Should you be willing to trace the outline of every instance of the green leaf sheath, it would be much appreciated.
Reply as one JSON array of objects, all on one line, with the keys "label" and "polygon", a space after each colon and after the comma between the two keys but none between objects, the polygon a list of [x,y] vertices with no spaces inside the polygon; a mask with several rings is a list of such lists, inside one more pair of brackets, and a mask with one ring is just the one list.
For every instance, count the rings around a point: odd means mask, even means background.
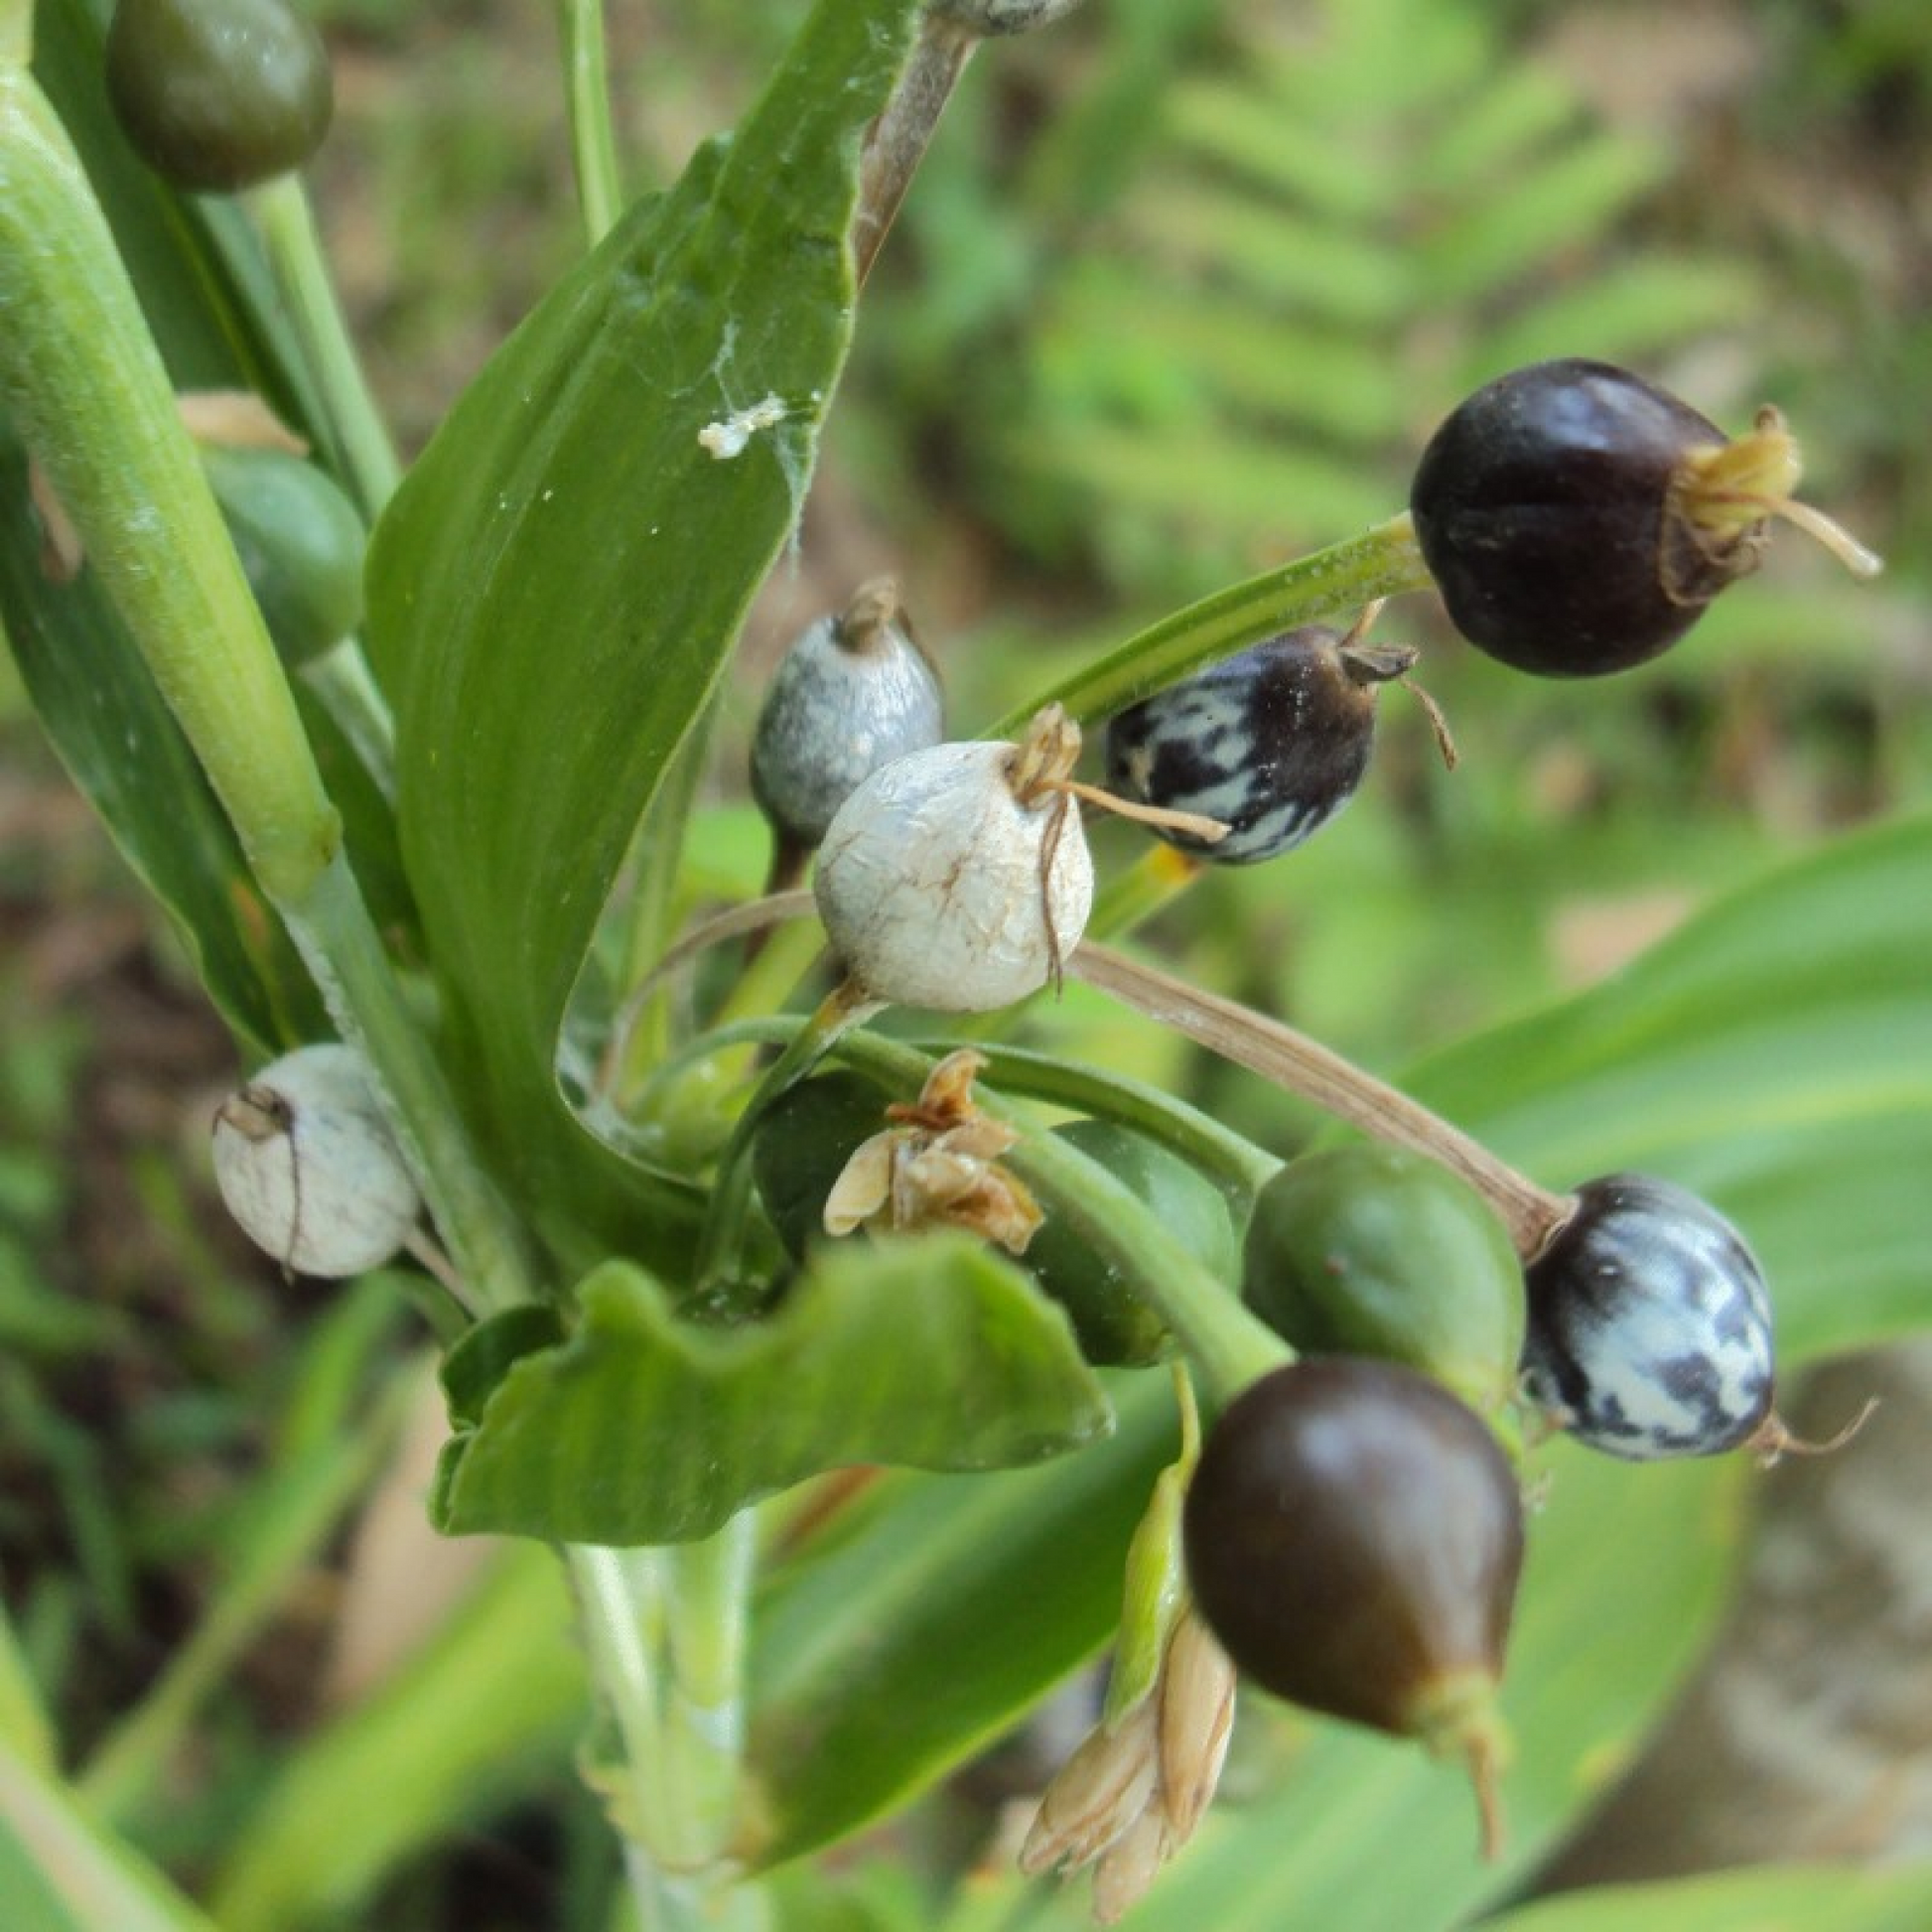
[{"label": "green leaf sheath", "polygon": [[566,1343],[546,1349],[527,1327],[490,1351],[507,1372],[478,1412],[481,1355],[467,1348],[461,1370],[464,1410],[481,1417],[446,1449],[432,1509],[447,1532],[505,1531],[576,1543],[623,1546],[683,1542],[710,1535],[744,1504],[828,1468],[877,1461],[961,1471],[1035,1462],[1106,1432],[1111,1415],[1059,1312],[1040,1299],[1018,1269],[962,1235],[823,1248],[770,1318],[744,1329],[705,1331],[677,1318],[663,1293],[631,1267],[611,1262],[579,1286],[582,1319]]},{"label": "green leaf sheath", "polygon": [[395,707],[404,856],[449,999],[458,1055],[522,1195],[552,1203],[551,1233],[587,1264],[598,1240],[672,1263],[690,1236],[691,1204],[598,1155],[557,1089],[558,1034],[598,916],[637,824],[716,685],[752,594],[796,523],[823,417],[850,342],[855,292],[848,241],[861,140],[902,65],[918,9],[913,0],[822,0],[765,93],[730,141],[708,144],[665,198],[632,207],[596,252],[542,302],[472,386],[407,480],[375,533],[370,569],[369,645]]},{"label": "green leaf sheath", "polygon": [[192,445],[176,413],[172,387],[97,205],[56,118],[29,74],[0,75],[0,398],[82,533],[91,566],[140,641],[146,661],[234,823],[254,874],[276,900],[298,899],[311,890],[340,848],[340,823],[325,794],[289,690]]}]

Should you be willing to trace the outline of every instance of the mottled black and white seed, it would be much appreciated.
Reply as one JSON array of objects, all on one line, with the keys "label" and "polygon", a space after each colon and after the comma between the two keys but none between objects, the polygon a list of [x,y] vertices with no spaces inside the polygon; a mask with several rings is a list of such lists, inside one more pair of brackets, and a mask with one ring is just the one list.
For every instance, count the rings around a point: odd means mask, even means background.
[{"label": "mottled black and white seed", "polygon": [[844,612],[820,618],[800,634],[779,664],[764,697],[755,732],[751,763],[753,793],[768,819],[784,836],[806,850],[818,845],[837,810],[873,771],[902,756],[939,744],[944,736],[943,697],[937,675],[906,627],[894,581],[880,578],[862,586]]},{"label": "mottled black and white seed", "polygon": [[1413,647],[1361,644],[1323,625],[1295,628],[1199,672],[1112,718],[1105,737],[1108,787],[1136,802],[1206,815],[1230,827],[1226,838],[1213,844],[1181,829],[1157,828],[1160,836],[1180,849],[1217,863],[1244,865],[1270,859],[1299,846],[1336,815],[1353,795],[1370,763],[1378,684],[1403,674],[1416,659]]},{"label": "mottled black and white seed", "polygon": [[1762,1271],[1738,1232],[1711,1206],[1683,1187],[1652,1177],[1621,1173],[1577,1188],[1578,1210],[1528,1271],[1529,1318],[1523,1362],[1524,1393],[1582,1443],[1621,1458],[1640,1460],[1721,1453],[1746,1443],[1770,1415],[1774,1392],[1773,1318]]}]

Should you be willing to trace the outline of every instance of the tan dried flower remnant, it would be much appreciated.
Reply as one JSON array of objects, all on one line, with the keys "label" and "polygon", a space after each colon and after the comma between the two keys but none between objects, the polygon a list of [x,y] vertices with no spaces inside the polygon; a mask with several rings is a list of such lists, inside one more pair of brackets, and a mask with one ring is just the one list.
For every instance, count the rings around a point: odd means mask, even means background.
[{"label": "tan dried flower remnant", "polygon": [[1093,1865],[1093,1919],[1112,1925],[1149,1890],[1164,1863],[1190,1839],[1218,1783],[1231,1731],[1235,1692],[1234,1668],[1199,1616],[1188,1606],[1176,1618],[1155,1686],[1130,1710],[1095,1727],[1048,1786],[1020,1855],[1020,1868],[1031,1876],[1052,1869],[1065,1874]]},{"label": "tan dried flower remnant", "polygon": [[1018,1255],[1025,1251],[1043,1215],[1026,1185],[998,1161],[1020,1138],[1016,1129],[980,1114],[972,1096],[972,1084],[986,1064],[983,1054],[961,1047],[935,1064],[914,1104],[895,1103],[885,1111],[892,1125],[857,1148],[828,1194],[822,1220],[828,1235],[843,1236],[863,1226],[906,1232],[937,1226],[961,1227]]}]

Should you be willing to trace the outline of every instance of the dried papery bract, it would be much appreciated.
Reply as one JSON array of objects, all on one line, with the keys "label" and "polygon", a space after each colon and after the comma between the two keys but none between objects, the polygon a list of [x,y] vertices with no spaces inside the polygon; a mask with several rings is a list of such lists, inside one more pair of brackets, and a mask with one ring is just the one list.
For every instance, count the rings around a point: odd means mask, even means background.
[{"label": "dried papery bract", "polygon": [[1021,1138],[1017,1129],[981,1114],[972,1100],[972,1083],[987,1062],[979,1052],[962,1047],[936,1063],[916,1103],[894,1103],[885,1110],[891,1125],[857,1148],[827,1194],[821,1219],[825,1232],[837,1238],[871,1226],[908,1233],[935,1226],[958,1226],[1017,1254],[1024,1254],[1043,1216],[1028,1187],[998,1161]]},{"label": "dried papery bract", "polygon": [[346,1045],[327,1041],[302,1047],[272,1063],[220,1105],[213,1124],[212,1160],[223,1201],[249,1237],[291,1272],[330,1278],[346,1278],[383,1264],[409,1242],[423,1209],[416,1186],[380,1111],[359,1054]]}]

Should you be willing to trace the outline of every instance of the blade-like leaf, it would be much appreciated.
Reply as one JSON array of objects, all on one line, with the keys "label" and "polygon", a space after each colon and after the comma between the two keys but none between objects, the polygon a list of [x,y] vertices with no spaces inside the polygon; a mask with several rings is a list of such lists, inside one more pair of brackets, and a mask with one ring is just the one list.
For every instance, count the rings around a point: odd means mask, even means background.
[{"label": "blade-like leaf", "polygon": [[774,1863],[841,1836],[960,1760],[1017,1718],[1045,1688],[1094,1654],[1118,1616],[1124,1554],[1154,1478],[1175,1449],[1174,1409],[1166,1376],[1115,1379],[1119,1428],[1113,1440],[1043,1469],[962,1479],[901,1475],[882,1480],[853,1520],[774,1579],[759,1605],[754,1661],[755,1760],[762,1769],[770,1839],[759,1856]]},{"label": "blade-like leaf", "polygon": [[751,595],[796,522],[822,418],[849,345],[855,292],[848,238],[861,138],[905,58],[916,0],[821,0],[762,98],[729,143],[708,144],[664,199],[632,208],[594,255],[550,294],[465,394],[381,521],[372,550],[368,623],[378,669],[396,704],[404,855],[452,1010],[454,1071],[481,1101],[506,1173],[572,1254],[595,1260],[589,1239],[661,1258],[689,1211],[609,1163],[564,1105],[554,1072],[561,1024],[599,913],[642,812],[713,689]]},{"label": "blade-like leaf", "polygon": [[1921,813],[1847,837],[1714,905],[1619,974],[1586,995],[1440,1055],[1419,1073],[1412,1090],[1550,1185],[1565,1186],[1615,1169],[1651,1170],[1702,1191],[1737,1220],[1767,1269],[1787,1359],[1859,1345],[1932,1318],[1932,1206],[1923,1179],[1932,1170],[1932,1013],[1924,964],[1932,955],[1932,817]]},{"label": "blade-like leaf", "polygon": [[0,1740],[0,1899],[5,1899],[5,1921],[14,1932],[213,1932],[213,1924],[123,1843],[98,1825],[70,1793]]},{"label": "blade-like leaf", "polygon": [[[25,514],[0,514],[0,620],[40,721],[71,776],[102,818],[129,865],[178,922],[210,997],[230,1027],[264,1055],[277,1043],[319,1035],[324,1029],[314,988],[277,919],[252,882],[233,832],[134,646],[90,573],[66,586],[49,583],[40,568],[38,536]],[[25,506],[25,456],[0,422],[0,503]]]},{"label": "blade-like leaf", "polygon": [[1664,1882],[1608,1887],[1563,1895],[1482,1922],[1483,1932],[1628,1932],[1635,1926],[1646,1932],[1918,1932],[1932,1921],[1932,1868],[1921,1863],[1897,1869],[1780,1866],[1716,1873]]},{"label": "blade-like leaf", "polygon": [[678,1542],[711,1534],[743,1505],[829,1467],[878,1462],[962,1471],[1036,1462],[1105,1432],[1111,1415],[1059,1310],[1042,1299],[1017,1269],[961,1235],[823,1246],[770,1319],[734,1330],[706,1330],[676,1316],[662,1293],[628,1264],[607,1263],[579,1286],[580,1322],[567,1342],[516,1357],[473,1427],[447,1446],[432,1509],[446,1532],[506,1531],[570,1542],[621,1546]]}]

